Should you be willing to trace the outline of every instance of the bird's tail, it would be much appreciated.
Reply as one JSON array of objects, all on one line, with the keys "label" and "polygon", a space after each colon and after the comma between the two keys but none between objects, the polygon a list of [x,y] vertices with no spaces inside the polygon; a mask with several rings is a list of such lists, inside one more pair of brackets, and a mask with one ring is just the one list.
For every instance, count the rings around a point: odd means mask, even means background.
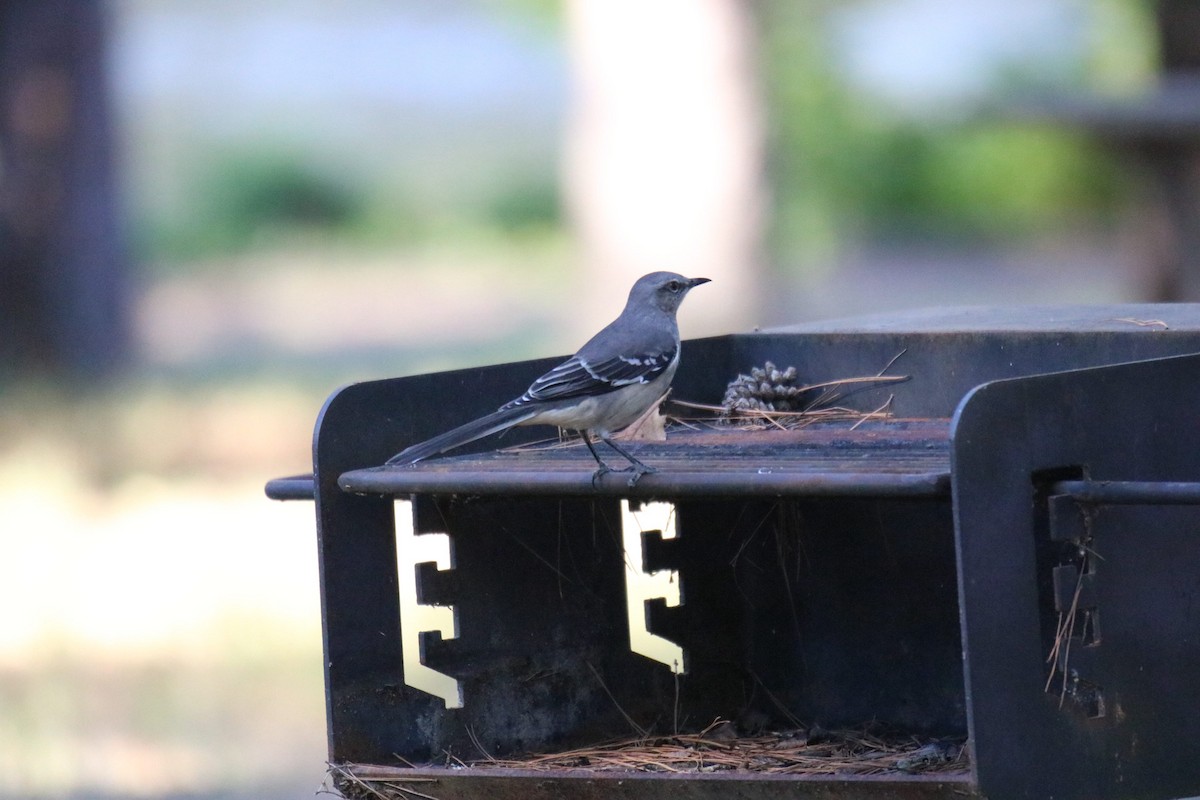
[{"label": "bird's tail", "polygon": [[413,445],[392,457],[385,463],[388,465],[408,465],[474,441],[488,435],[506,430],[534,416],[536,411],[527,407],[517,406],[503,408],[427,440]]}]

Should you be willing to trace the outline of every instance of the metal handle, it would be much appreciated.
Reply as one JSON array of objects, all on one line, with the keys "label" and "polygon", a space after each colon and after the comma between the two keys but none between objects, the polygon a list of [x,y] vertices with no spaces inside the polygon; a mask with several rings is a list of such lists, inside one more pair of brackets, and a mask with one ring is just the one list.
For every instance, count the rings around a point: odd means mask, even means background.
[{"label": "metal handle", "polygon": [[1052,489],[1053,494],[1069,495],[1075,502],[1097,505],[1200,505],[1200,482],[1112,481],[1068,480],[1055,483]]},{"label": "metal handle", "polygon": [[269,480],[265,487],[265,492],[268,498],[281,501],[300,500],[315,500],[315,483],[313,475],[297,475]]}]

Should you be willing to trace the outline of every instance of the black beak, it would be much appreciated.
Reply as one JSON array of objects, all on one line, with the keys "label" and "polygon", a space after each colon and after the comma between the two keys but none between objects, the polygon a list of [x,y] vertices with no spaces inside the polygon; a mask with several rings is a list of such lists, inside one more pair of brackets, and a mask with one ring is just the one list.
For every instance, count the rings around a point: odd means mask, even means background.
[{"label": "black beak", "polygon": [[706,278],[692,278],[688,280],[689,288],[693,288],[702,284],[710,282],[710,279]]}]

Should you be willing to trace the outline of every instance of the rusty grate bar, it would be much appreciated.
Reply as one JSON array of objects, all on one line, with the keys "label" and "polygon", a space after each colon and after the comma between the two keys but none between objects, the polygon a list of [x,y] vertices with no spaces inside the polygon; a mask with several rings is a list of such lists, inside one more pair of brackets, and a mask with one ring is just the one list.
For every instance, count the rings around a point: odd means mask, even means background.
[{"label": "rusty grate bar", "polygon": [[1067,495],[1079,503],[1098,505],[1200,505],[1200,482],[1074,480],[1057,482],[1052,488],[1055,493]]},{"label": "rusty grate bar", "polygon": [[978,797],[977,788],[969,771],[933,774],[845,775],[772,775],[741,772],[691,773],[603,773],[583,769],[546,771],[469,767],[450,770],[442,768],[399,768],[355,764],[336,767],[342,776],[340,784],[348,796],[382,798],[436,797],[440,800],[465,800],[482,797],[529,800],[557,800],[561,798],[620,798],[624,800],[704,800],[734,797],[746,800],[781,800],[799,798],[862,800],[869,798],[893,800]]},{"label": "rusty grate bar", "polygon": [[[701,429],[671,428],[667,441],[627,443],[639,458],[658,469],[630,488],[626,474],[610,473],[592,484],[595,464],[582,443],[527,447],[431,460],[407,467],[377,467],[346,472],[338,481],[343,490],[354,493],[394,495],[427,494],[594,494],[630,496],[778,496],[782,495],[942,497],[949,494],[950,477],[948,419],[873,421],[855,426],[846,423],[814,425],[794,430],[705,427]],[[613,466],[623,462],[613,453]]]}]

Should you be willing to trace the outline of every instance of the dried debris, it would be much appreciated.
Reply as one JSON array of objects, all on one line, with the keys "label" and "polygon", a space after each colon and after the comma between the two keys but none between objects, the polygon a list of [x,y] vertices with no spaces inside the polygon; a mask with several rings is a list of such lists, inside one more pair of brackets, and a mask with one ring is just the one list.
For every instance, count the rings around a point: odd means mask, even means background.
[{"label": "dried debris", "polygon": [[871,412],[842,407],[837,404],[851,394],[893,383],[907,381],[910,377],[885,374],[905,352],[901,350],[876,375],[848,378],[809,384],[798,383],[799,371],[794,365],[780,368],[770,361],[737,376],[728,384],[720,405],[716,406],[675,400],[675,404],[687,408],[715,413],[719,424],[737,423],[741,426],[759,427],[765,425],[788,429],[804,427],[815,422],[846,421],[858,422],[890,416],[891,396]]},{"label": "dried debris", "polygon": [[[752,736],[737,735],[735,723],[719,718],[698,733],[639,737],[549,754],[535,754],[517,758],[489,758],[471,763],[447,756],[444,768],[516,769],[530,771],[587,770],[606,773],[621,772],[700,774],[719,772],[745,772],[779,775],[865,776],[896,774],[961,772],[969,768],[963,740],[928,740],[869,729],[850,731],[827,731],[820,728],[787,730]],[[330,765],[330,776],[346,797],[392,800],[422,796],[401,768],[386,768],[363,765]]]},{"label": "dried debris", "polygon": [[1072,567],[1075,575],[1074,586],[1069,605],[1059,610],[1054,639],[1047,658],[1048,674],[1044,691],[1051,694],[1057,682],[1060,709],[1068,700],[1089,717],[1096,718],[1106,716],[1106,705],[1103,689],[1095,683],[1082,677],[1071,665],[1071,654],[1073,642],[1082,645],[1097,643],[1100,639],[1095,608],[1086,608],[1081,605],[1082,592],[1085,579],[1095,571],[1096,561],[1103,560],[1095,548],[1089,531],[1088,535],[1073,540],[1066,551],[1066,558],[1060,567]]},{"label": "dried debris", "polygon": [[845,775],[878,775],[893,772],[925,772],[963,770],[967,766],[962,742],[921,740],[871,731],[790,730],[753,736],[730,736],[732,725],[720,718],[698,734],[629,739],[555,754],[535,755],[519,759],[489,760],[472,766],[530,769],[534,770],[583,769],[609,771],[704,773],[736,770],[770,774]]}]

